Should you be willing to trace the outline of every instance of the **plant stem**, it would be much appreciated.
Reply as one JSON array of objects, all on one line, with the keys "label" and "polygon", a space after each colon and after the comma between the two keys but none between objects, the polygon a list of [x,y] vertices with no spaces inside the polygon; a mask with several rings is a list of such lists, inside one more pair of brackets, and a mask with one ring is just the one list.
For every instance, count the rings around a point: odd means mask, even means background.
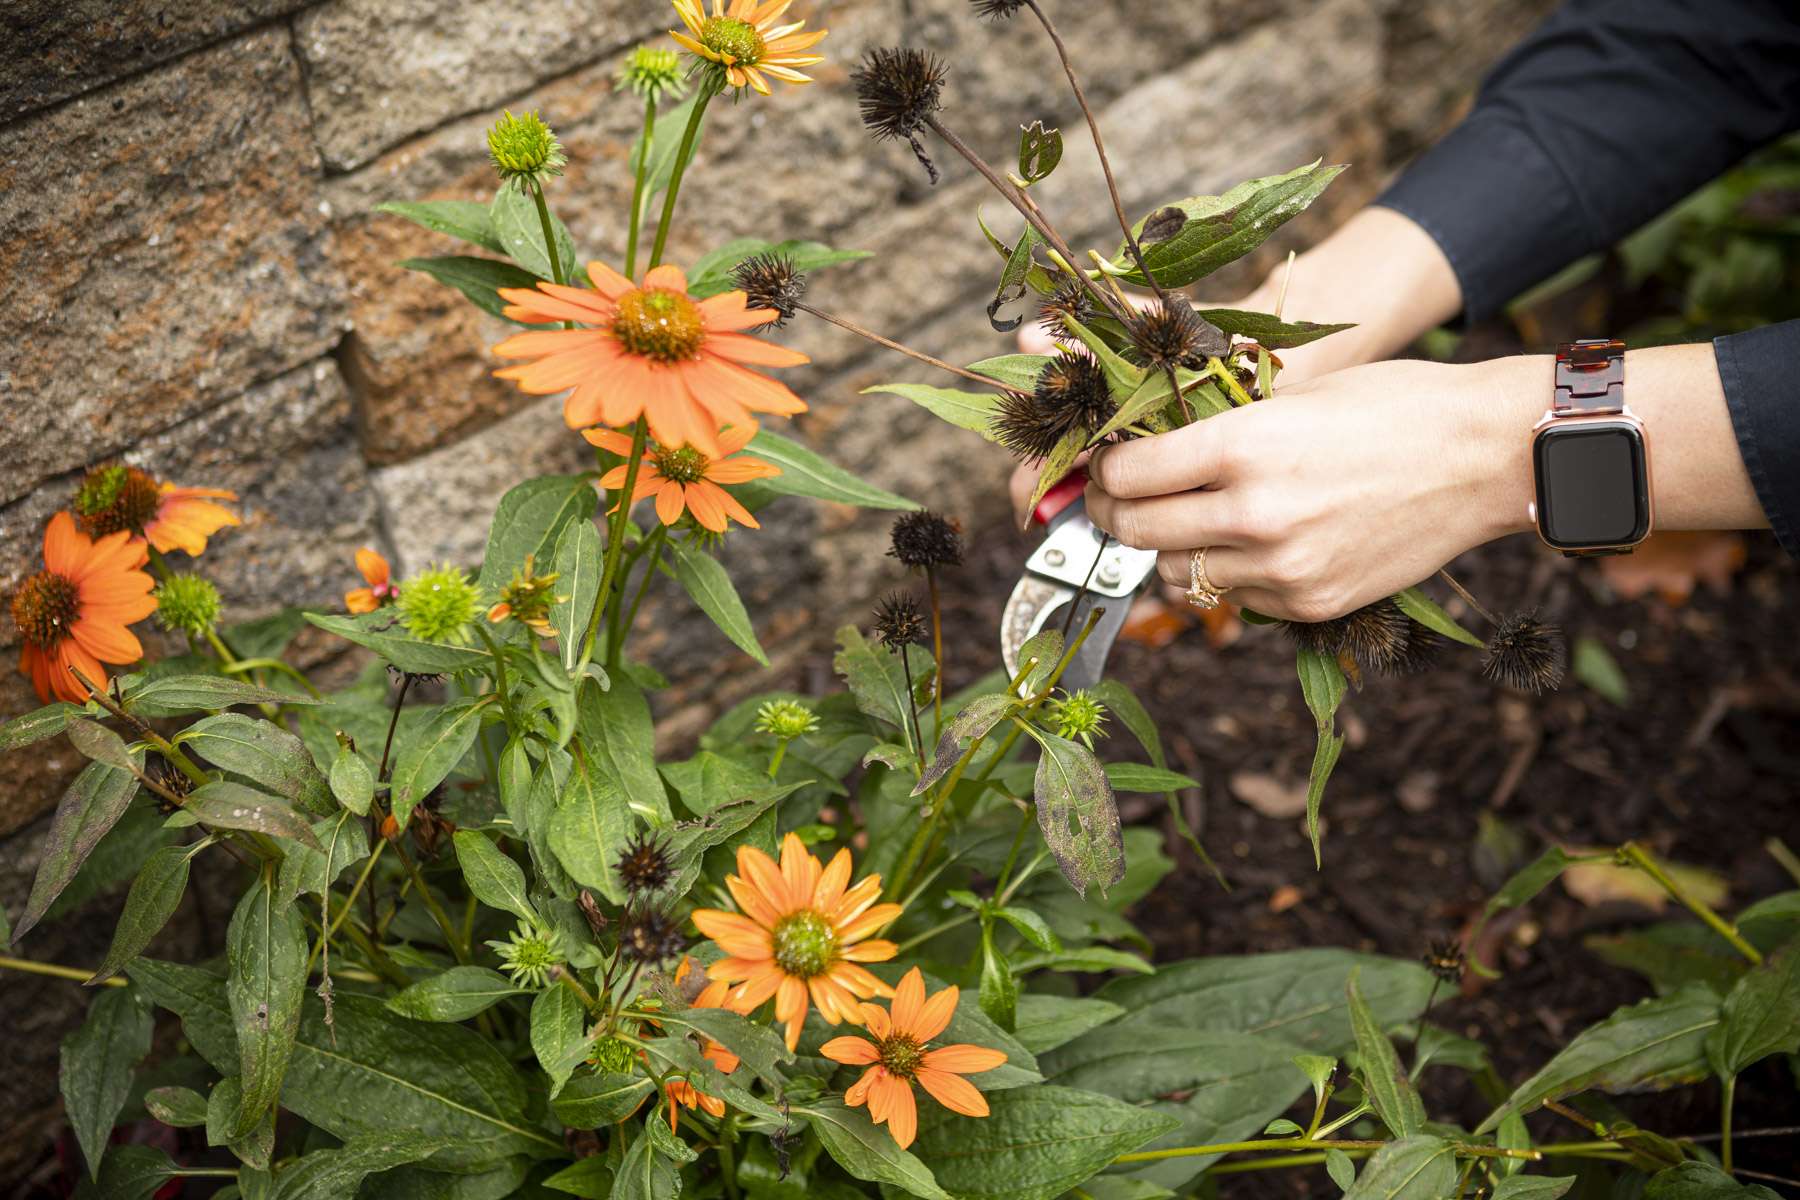
[{"label": "plant stem", "polygon": [[634,186],[629,217],[628,236],[625,264],[626,279],[636,280],[636,265],[644,203],[644,193],[653,143],[657,103],[656,96],[653,91],[646,98],[645,117],[639,145],[639,160],[634,178]]},{"label": "plant stem", "polygon": [[1618,855],[1622,861],[1643,871],[1659,884],[1673,899],[1682,904],[1734,947],[1753,965],[1760,965],[1763,960],[1762,954],[1742,937],[1736,928],[1718,915],[1712,908],[1693,896],[1657,864],[1650,855],[1634,842],[1627,842],[1619,848]]},{"label": "plant stem", "polygon": [[460,937],[454,923],[437,898],[427,885],[418,867],[400,839],[404,836],[404,830],[399,830],[393,840],[396,851],[416,890],[446,938],[449,948],[459,964],[467,965],[472,961],[469,950]]},{"label": "plant stem", "polygon": [[323,930],[309,957],[307,968],[309,975],[313,964],[318,960],[325,945],[335,934],[353,909],[354,903],[388,844],[386,838],[377,838],[374,849],[366,861],[341,910],[327,928]]},{"label": "plant stem", "polygon": [[1246,392],[1230,370],[1226,368],[1219,358],[1213,357],[1208,360],[1207,372],[1222,383],[1230,393],[1234,404],[1238,406],[1246,406],[1254,402],[1252,397]]},{"label": "plant stem", "polygon": [[1723,1170],[1729,1175],[1733,1169],[1732,1127],[1736,1076],[1732,1075],[1723,1081],[1722,1090],[1721,1141],[1720,1157]]},{"label": "plant stem", "polygon": [[1103,532],[1093,560],[1074,598],[1070,599],[1061,634],[1065,640],[1069,637],[1074,617],[1081,600],[1086,597],[1093,577],[1110,543],[1110,533]]},{"label": "plant stem", "polygon": [[[1379,1140],[1311,1140],[1301,1137],[1291,1137],[1184,1147],[1129,1153],[1115,1157],[1113,1163],[1147,1162],[1178,1158],[1263,1150],[1300,1150],[1351,1149],[1377,1150],[1391,1143]],[[1540,1161],[1544,1152],[1534,1149],[1515,1149],[1502,1147],[1457,1143],[1452,1146],[1458,1156],[1516,1159],[1524,1161]]]},{"label": "plant stem", "polygon": [[[647,418],[640,415],[633,428],[633,442],[626,466],[626,472],[609,529],[602,578],[580,659],[582,668],[591,661],[602,619],[609,605],[609,600],[623,550],[626,526],[647,439]],[[609,660],[613,650],[609,646]]]},{"label": "plant stem", "polygon": [[648,266],[652,270],[661,263],[676,206],[678,195],[706,108],[719,89],[716,81],[710,77],[701,83],[694,106],[677,151]]},{"label": "plant stem", "polygon": [[1460,583],[1444,569],[1439,569],[1438,576],[1479,615],[1491,625],[1498,626],[1500,621],[1484,606]]},{"label": "plant stem", "polygon": [[778,740],[775,750],[771,757],[767,772],[768,777],[772,780],[776,778],[788,744],[788,739],[783,738]]},{"label": "plant stem", "polygon": [[[0,969],[4,969],[85,983],[91,979],[94,972],[62,965],[0,955]],[[104,986],[126,986],[128,982],[125,978],[114,976],[99,982]]]},{"label": "plant stem", "polygon": [[628,608],[610,629],[608,656],[608,666],[616,670],[622,658],[622,648],[659,564],[667,539],[667,526],[659,524],[650,536],[647,563],[640,578],[639,585]]},{"label": "plant stem", "polygon": [[1767,851],[1788,874],[1795,880],[1796,884],[1800,884],[1800,860],[1779,836],[1771,836],[1764,844]]},{"label": "plant stem", "polygon": [[1033,819],[1033,809],[1029,804],[1021,808],[1021,819],[1000,872],[996,880],[995,889],[997,893],[1005,891],[1020,852],[1025,834]]},{"label": "plant stem", "polygon": [[[1323,1164],[1329,1158],[1325,1152],[1274,1155],[1259,1159],[1217,1163],[1207,1168],[1207,1176],[1222,1175]],[[1354,1159],[1368,1157],[1371,1152],[1363,1149],[1352,1149],[1340,1152]]]},{"label": "plant stem", "polygon": [[248,659],[238,659],[221,665],[221,674],[232,675],[261,670],[275,670],[287,675],[299,683],[315,698],[322,698],[322,694],[304,673],[282,660],[275,658],[264,657]]},{"label": "plant stem", "polygon": [[568,282],[564,265],[560,262],[550,214],[541,182],[534,175],[530,182],[544,240],[545,249],[554,282],[559,285],[564,285]]},{"label": "plant stem", "polygon": [[924,753],[918,725],[917,707],[908,651],[910,644],[902,644],[899,648],[907,694],[907,703],[911,721],[910,737],[922,771],[925,766]]},{"label": "plant stem", "polygon": [[1019,391],[999,381],[951,364],[876,333],[854,322],[818,308],[803,301],[795,301],[794,308],[844,329],[875,344],[909,357],[917,361],[982,385],[1017,395]]},{"label": "plant stem", "polygon": [[943,723],[942,709],[944,678],[944,666],[941,603],[935,567],[928,565],[925,569],[932,620],[933,652],[936,668],[933,693],[934,717],[934,737],[941,731]]}]

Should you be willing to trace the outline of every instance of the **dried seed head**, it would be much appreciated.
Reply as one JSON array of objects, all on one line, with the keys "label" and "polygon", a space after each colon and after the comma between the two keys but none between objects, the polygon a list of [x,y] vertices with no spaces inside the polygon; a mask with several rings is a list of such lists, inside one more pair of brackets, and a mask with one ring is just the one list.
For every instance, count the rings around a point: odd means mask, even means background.
[{"label": "dried seed head", "polygon": [[1053,293],[1041,300],[1039,311],[1040,326],[1045,333],[1055,338],[1066,338],[1070,333],[1062,318],[1067,317],[1085,325],[1094,317],[1094,307],[1091,294],[1078,280],[1069,279],[1059,284]]},{"label": "dried seed head", "polygon": [[1375,665],[1385,675],[1398,676],[1418,674],[1433,666],[1447,639],[1436,631],[1424,625],[1412,623],[1409,628],[1405,647],[1391,663]]},{"label": "dried seed head", "polygon": [[918,604],[910,594],[896,591],[883,598],[876,608],[875,634],[878,640],[892,652],[899,653],[908,645],[924,643],[928,625]]},{"label": "dried seed head", "polygon": [[1509,615],[1502,619],[1487,645],[1487,656],[1482,665],[1481,674],[1489,680],[1536,694],[1556,689],[1561,683],[1567,664],[1566,648],[1560,628],[1543,620],[1533,611]]},{"label": "dried seed head", "polygon": [[770,252],[753,256],[738,264],[733,271],[733,279],[737,287],[745,292],[747,308],[774,310],[778,315],[767,327],[779,328],[794,316],[798,302],[803,299],[807,288],[807,277],[797,270],[792,259],[779,253]]},{"label": "dried seed head", "polygon": [[1133,346],[1146,364],[1157,368],[1174,367],[1201,370],[1207,358],[1224,354],[1229,348],[1229,340],[1219,329],[1208,322],[1184,299],[1172,294],[1137,316],[1130,330]]},{"label": "dried seed head", "polygon": [[1385,673],[1391,673],[1395,665],[1404,657],[1409,639],[1411,621],[1392,599],[1383,599],[1353,611],[1343,618],[1343,637],[1341,648],[1350,652],[1364,665]]},{"label": "dried seed head", "polygon": [[140,536],[156,517],[161,505],[161,492],[156,480],[144,470],[117,463],[110,463],[92,468],[85,475],[74,500],[74,515],[83,532],[95,539],[125,529]]},{"label": "dried seed head", "polygon": [[1041,406],[1035,396],[1018,393],[1007,393],[1001,400],[992,419],[991,429],[999,443],[1022,460],[1047,458],[1061,439],[1065,430],[1057,415]]},{"label": "dried seed head", "polygon": [[1044,458],[1071,433],[1078,431],[1090,434],[1098,431],[1116,410],[1103,368],[1092,354],[1083,349],[1062,351],[1043,366],[1032,395],[1009,395],[1001,401],[993,421],[993,430],[1000,443],[1022,458]]},{"label": "dried seed head", "polygon": [[1420,961],[1444,983],[1456,983],[1461,981],[1467,966],[1466,955],[1460,942],[1452,938],[1433,940]]},{"label": "dried seed head", "polygon": [[858,94],[862,118],[877,140],[900,140],[909,143],[934,184],[939,176],[917,136],[928,120],[941,106],[941,92],[947,74],[945,66],[925,51],[903,48],[879,48],[868,51],[861,65],[851,72]]},{"label": "dried seed head", "polygon": [[962,564],[963,544],[959,526],[953,521],[927,509],[902,514],[892,525],[889,555],[909,567],[930,569],[941,566],[956,566]]},{"label": "dried seed head", "polygon": [[1025,6],[1026,0],[971,0],[972,5],[978,15],[983,19],[993,21],[1001,21],[1012,17]]},{"label": "dried seed head", "polygon": [[626,959],[645,966],[655,966],[681,954],[687,945],[680,923],[667,913],[655,908],[642,907],[629,910],[621,920],[619,950]]},{"label": "dried seed head", "polygon": [[674,876],[673,864],[666,845],[655,834],[639,833],[626,845],[615,864],[620,883],[632,895],[654,893],[667,885]]},{"label": "dried seed head", "polygon": [[1346,633],[1346,618],[1341,617],[1319,622],[1281,621],[1281,628],[1297,648],[1334,657],[1344,645]]}]

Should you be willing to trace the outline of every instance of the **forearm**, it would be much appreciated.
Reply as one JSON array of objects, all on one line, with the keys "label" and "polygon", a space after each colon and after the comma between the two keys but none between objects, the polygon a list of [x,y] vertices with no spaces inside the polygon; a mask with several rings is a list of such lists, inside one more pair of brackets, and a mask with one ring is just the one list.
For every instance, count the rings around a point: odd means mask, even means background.
[{"label": "forearm", "polygon": [[[1769,524],[1743,464],[1711,343],[1630,350],[1626,357],[1626,401],[1645,426],[1651,459],[1652,494],[1656,528],[1675,530],[1764,528]],[[1488,539],[1532,528],[1526,513],[1533,489],[1528,432],[1548,407],[1553,369],[1553,357],[1535,354],[1473,365],[1477,387],[1463,394],[1468,436],[1478,450],[1464,458]]]}]

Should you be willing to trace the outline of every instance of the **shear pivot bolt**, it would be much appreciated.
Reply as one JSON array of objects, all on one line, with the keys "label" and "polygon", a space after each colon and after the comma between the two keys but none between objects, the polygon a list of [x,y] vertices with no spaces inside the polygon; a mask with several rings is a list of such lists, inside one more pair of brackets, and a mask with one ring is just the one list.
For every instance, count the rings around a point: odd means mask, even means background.
[{"label": "shear pivot bolt", "polygon": [[1107,587],[1115,586],[1121,581],[1121,573],[1119,567],[1112,563],[1107,563],[1101,567],[1098,573],[1100,582]]},{"label": "shear pivot bolt", "polygon": [[1059,567],[1063,565],[1066,560],[1066,556],[1063,551],[1056,549],[1051,549],[1046,551],[1045,558],[1046,563],[1052,567]]}]

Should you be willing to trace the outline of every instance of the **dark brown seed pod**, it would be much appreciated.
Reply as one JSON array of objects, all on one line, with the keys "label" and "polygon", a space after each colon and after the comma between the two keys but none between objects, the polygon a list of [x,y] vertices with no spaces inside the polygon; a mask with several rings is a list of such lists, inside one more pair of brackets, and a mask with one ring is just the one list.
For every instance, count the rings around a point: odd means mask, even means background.
[{"label": "dark brown seed pod", "polygon": [[673,863],[666,847],[660,838],[651,833],[639,833],[630,840],[614,864],[621,885],[632,895],[659,892],[674,876]]},{"label": "dark brown seed pod", "polygon": [[1561,683],[1567,664],[1566,648],[1560,628],[1543,620],[1534,611],[1509,615],[1502,619],[1487,645],[1487,656],[1482,665],[1482,675],[1489,680],[1535,694],[1556,689]]},{"label": "dark brown seed pod", "polygon": [[1095,309],[1091,294],[1079,281],[1067,280],[1058,285],[1055,290],[1041,301],[1039,309],[1040,326],[1046,334],[1059,338],[1066,338],[1070,333],[1063,319],[1067,317],[1085,325],[1093,318]]},{"label": "dark brown seed pod", "polygon": [[681,954],[686,947],[686,940],[679,922],[662,910],[647,906],[628,910],[620,922],[619,952],[628,960],[646,966],[658,965]]},{"label": "dark brown seed pod", "polygon": [[947,71],[943,64],[925,51],[907,48],[879,48],[868,51],[861,64],[850,73],[858,94],[862,120],[877,140],[898,140],[908,142],[935,185],[938,173],[917,137],[931,116],[941,108],[941,94]]},{"label": "dark brown seed pod", "polygon": [[899,653],[908,645],[924,643],[927,633],[927,622],[916,600],[908,593],[894,592],[883,598],[876,608],[875,634],[878,640],[892,652]]},{"label": "dark brown seed pod", "polygon": [[737,287],[745,292],[747,307],[753,309],[771,309],[779,314],[766,328],[779,328],[795,315],[797,305],[804,297],[808,284],[806,276],[797,270],[791,257],[772,252],[753,256],[738,264],[731,274]]},{"label": "dark brown seed pod", "polygon": [[1130,331],[1133,347],[1144,363],[1155,368],[1179,367],[1196,370],[1203,368],[1207,358],[1222,355],[1229,349],[1229,338],[1207,321],[1184,299],[1171,294],[1141,313],[1133,320]]},{"label": "dark brown seed pod", "polygon": [[928,569],[943,566],[956,566],[962,564],[963,550],[962,534],[956,523],[942,515],[926,510],[904,513],[893,522],[889,555],[909,567]]},{"label": "dark brown seed pod", "polygon": [[1350,652],[1365,666],[1389,674],[1405,655],[1410,636],[1411,621],[1392,599],[1383,599],[1353,611],[1342,619],[1344,632],[1341,648]]},{"label": "dark brown seed pod", "polygon": [[1025,6],[1026,0],[971,0],[972,6],[980,17],[986,20],[997,21],[1009,19]]},{"label": "dark brown seed pod", "polygon": [[1346,633],[1346,619],[1341,617],[1319,622],[1281,621],[1281,628],[1297,648],[1334,657],[1344,645]]},{"label": "dark brown seed pod", "polygon": [[1403,676],[1421,673],[1435,665],[1438,656],[1448,640],[1436,631],[1424,625],[1412,623],[1409,628],[1405,646],[1397,657],[1390,663],[1375,665],[1384,675]]}]

